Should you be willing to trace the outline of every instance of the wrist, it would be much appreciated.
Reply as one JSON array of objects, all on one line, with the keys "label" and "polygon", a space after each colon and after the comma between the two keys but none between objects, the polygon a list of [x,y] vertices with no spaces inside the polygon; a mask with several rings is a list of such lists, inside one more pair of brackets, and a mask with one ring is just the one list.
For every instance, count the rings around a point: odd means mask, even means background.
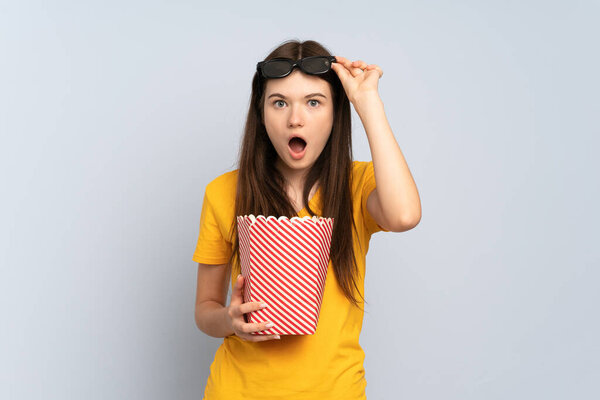
[{"label": "wrist", "polygon": [[375,90],[365,92],[361,93],[361,95],[354,98],[352,103],[357,113],[367,109],[379,106],[383,107],[383,103],[380,97],[378,92]]}]

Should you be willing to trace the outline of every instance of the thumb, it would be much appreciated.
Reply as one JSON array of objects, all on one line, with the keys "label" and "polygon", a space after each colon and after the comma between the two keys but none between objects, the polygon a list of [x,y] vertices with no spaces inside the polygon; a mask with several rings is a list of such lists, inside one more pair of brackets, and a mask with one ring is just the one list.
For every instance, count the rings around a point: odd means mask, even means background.
[{"label": "thumb", "polygon": [[331,66],[337,74],[342,84],[348,79],[352,78],[349,71],[342,64],[338,63],[332,63]]},{"label": "thumb", "polygon": [[243,297],[242,292],[243,290],[244,278],[242,274],[239,274],[236,279],[236,281],[233,289],[231,302],[236,304],[240,303],[241,305]]}]

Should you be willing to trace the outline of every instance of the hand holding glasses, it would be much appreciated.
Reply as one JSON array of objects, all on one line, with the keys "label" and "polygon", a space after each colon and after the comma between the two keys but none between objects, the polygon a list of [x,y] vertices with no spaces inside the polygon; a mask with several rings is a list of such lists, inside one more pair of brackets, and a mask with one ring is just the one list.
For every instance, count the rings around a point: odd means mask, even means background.
[{"label": "hand holding glasses", "polygon": [[[355,99],[361,97],[365,94],[370,97],[373,92],[377,92],[378,79],[384,74],[381,68],[374,64],[367,65],[364,61],[360,61],[351,62],[343,57],[329,56],[310,56],[295,60],[287,58],[276,58],[265,61],[261,61],[257,63],[257,71],[259,87],[261,87],[263,79],[270,79],[283,78],[289,75],[295,67],[300,68],[304,73],[312,75],[322,75],[328,73],[332,68],[332,63],[337,63],[340,65],[334,69],[343,86],[347,96],[351,103],[355,104]],[[371,73],[374,69],[378,74]]]}]

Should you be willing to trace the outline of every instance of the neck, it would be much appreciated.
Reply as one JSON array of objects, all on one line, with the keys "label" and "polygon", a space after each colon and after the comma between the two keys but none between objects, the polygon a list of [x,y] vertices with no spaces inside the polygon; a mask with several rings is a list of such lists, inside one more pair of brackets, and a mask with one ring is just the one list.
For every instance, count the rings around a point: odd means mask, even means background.
[{"label": "neck", "polygon": [[300,189],[303,188],[306,177],[310,167],[303,169],[293,169],[288,166],[278,158],[275,165],[276,167],[284,177],[289,186],[296,189]]}]

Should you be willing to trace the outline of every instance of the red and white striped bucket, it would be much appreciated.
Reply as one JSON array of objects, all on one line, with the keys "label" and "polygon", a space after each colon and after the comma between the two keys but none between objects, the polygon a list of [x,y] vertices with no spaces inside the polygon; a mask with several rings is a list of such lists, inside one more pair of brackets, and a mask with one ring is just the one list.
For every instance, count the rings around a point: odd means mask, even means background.
[{"label": "red and white striped bucket", "polygon": [[273,328],[251,334],[308,335],[315,333],[320,311],[329,261],[330,249],[334,218],[326,218],[314,216],[294,217],[255,216],[251,214],[237,217],[241,266],[241,271],[244,278],[244,302],[266,302],[270,307],[246,314],[250,323],[270,321],[274,324]]}]

